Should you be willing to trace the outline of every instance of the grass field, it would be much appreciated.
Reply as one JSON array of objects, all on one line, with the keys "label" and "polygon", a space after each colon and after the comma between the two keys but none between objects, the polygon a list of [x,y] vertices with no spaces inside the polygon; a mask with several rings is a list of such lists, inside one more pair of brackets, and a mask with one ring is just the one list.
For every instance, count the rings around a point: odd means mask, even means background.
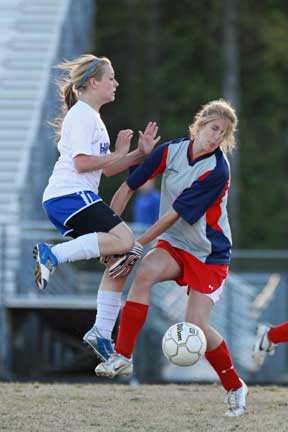
[{"label": "grass field", "polygon": [[101,431],[122,432],[130,431],[145,432],[187,432],[195,431],[200,432],[247,431],[251,432],[267,430],[287,431],[288,388],[272,386],[267,387],[251,386],[248,401],[247,413],[242,417],[230,419],[222,416],[225,410],[223,403],[224,392],[218,384],[204,385],[193,384],[185,385],[141,385],[137,387],[116,383],[105,383],[97,384],[96,379],[94,383],[54,383],[50,384],[38,383],[0,383],[0,431],[42,432],[75,431],[80,432]]}]

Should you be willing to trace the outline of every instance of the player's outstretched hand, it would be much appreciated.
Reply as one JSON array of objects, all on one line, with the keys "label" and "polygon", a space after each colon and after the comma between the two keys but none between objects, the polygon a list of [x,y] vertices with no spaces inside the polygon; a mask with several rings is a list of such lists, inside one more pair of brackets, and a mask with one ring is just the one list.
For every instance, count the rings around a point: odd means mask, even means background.
[{"label": "player's outstretched hand", "polygon": [[135,242],[135,244],[132,249],[121,257],[114,263],[110,266],[108,272],[109,276],[113,278],[113,279],[117,279],[126,276],[130,273],[137,262],[141,257],[143,252],[143,248],[141,244],[137,242]]},{"label": "player's outstretched hand", "polygon": [[155,146],[159,141],[162,138],[159,136],[157,136],[158,130],[158,126],[156,122],[149,122],[146,127],[144,131],[145,132],[139,131],[138,148],[143,154],[143,155],[147,155],[151,153],[151,152]]},{"label": "player's outstretched hand", "polygon": [[133,136],[133,131],[130,129],[126,129],[128,130],[120,130],[118,133],[117,138],[115,144],[115,152],[116,152],[124,154],[124,155],[128,153],[130,148],[131,142],[131,140]]}]

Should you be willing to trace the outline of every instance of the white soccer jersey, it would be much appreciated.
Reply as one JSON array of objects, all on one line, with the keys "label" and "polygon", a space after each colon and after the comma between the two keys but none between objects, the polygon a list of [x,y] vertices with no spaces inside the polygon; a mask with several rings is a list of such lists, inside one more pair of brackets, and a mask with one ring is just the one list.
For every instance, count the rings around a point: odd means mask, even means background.
[{"label": "white soccer jersey", "polygon": [[57,146],[59,151],[60,155],[54,167],[53,171],[43,195],[43,201],[47,201],[48,199],[70,194],[77,192],[90,190],[97,194],[102,173],[102,169],[90,172],[80,173],[76,170],[74,162],[74,157],[80,154],[99,156],[109,153],[110,139],[106,128],[101,118],[99,113],[90,106],[82,101],[78,101],[68,112],[63,121],[61,133],[61,138]]}]

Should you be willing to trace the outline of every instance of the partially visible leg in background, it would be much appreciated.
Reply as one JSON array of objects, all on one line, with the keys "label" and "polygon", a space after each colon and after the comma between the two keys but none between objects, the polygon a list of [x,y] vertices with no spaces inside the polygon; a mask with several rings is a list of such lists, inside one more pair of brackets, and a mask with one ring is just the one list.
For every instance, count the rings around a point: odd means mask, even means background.
[{"label": "partially visible leg in background", "polygon": [[274,355],[277,344],[282,343],[288,342],[288,322],[283,323],[275,326],[264,324],[258,324],[256,338],[253,348],[253,356],[255,363],[257,367],[261,367],[265,360],[267,355]]}]

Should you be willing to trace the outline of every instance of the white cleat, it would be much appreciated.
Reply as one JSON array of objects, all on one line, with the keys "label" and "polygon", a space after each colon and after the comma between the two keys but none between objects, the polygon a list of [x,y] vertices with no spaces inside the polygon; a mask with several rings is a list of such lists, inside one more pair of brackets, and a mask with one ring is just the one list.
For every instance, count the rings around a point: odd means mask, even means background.
[{"label": "white cleat", "polygon": [[225,414],[226,417],[236,417],[240,416],[244,414],[246,409],[246,397],[248,393],[248,388],[244,381],[242,380],[241,379],[242,385],[240,388],[236,390],[232,390],[228,391],[224,401],[224,403],[228,405],[228,409]]},{"label": "white cleat", "polygon": [[272,327],[265,324],[259,324],[257,328],[256,340],[255,341],[253,348],[252,356],[254,360],[255,364],[258,368],[262,366],[264,362],[267,355],[272,355],[275,353],[275,349],[277,345],[271,342],[269,338],[268,333]]},{"label": "white cleat", "polygon": [[95,369],[95,374],[100,377],[104,377],[113,378],[116,376],[124,375],[131,376],[133,373],[133,366],[132,359],[129,359],[120,354],[115,353],[110,356],[108,360],[99,364]]}]

